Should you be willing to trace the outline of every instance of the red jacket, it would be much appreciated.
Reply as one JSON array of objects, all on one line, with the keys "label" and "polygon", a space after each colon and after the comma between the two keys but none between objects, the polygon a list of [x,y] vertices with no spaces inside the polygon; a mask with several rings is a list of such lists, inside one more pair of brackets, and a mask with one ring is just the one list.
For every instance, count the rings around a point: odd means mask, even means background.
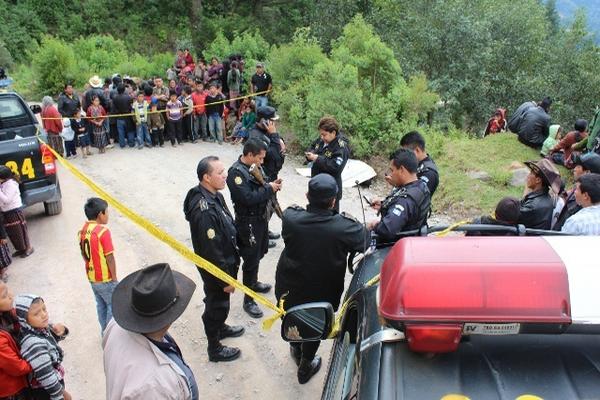
[{"label": "red jacket", "polygon": [[30,365],[24,360],[20,356],[19,350],[10,333],[0,329],[0,383],[0,397],[7,397],[19,393],[23,388],[27,387],[27,382],[26,378],[28,374],[32,372]]},{"label": "red jacket", "polygon": [[204,114],[205,112],[205,100],[208,93],[207,91],[203,91],[202,93],[197,93],[195,90],[191,95],[194,107],[194,114],[199,115]]},{"label": "red jacket", "polygon": [[[41,114],[43,127],[48,134],[53,134],[57,135],[61,133],[63,129],[62,121],[62,117],[58,111],[57,107],[53,105],[44,108]],[[45,118],[53,118],[51,119],[43,119]]]}]

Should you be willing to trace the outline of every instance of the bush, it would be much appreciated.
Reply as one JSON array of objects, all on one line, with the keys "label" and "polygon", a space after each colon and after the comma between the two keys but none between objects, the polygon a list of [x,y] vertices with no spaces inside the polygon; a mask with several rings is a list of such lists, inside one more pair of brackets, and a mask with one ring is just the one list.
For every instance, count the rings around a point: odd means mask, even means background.
[{"label": "bush", "polygon": [[8,69],[12,68],[13,64],[14,64],[12,56],[1,40],[0,42],[0,67],[3,67],[8,70]]},{"label": "bush", "polygon": [[272,50],[270,57],[275,86],[274,99],[279,105],[279,110],[286,118],[301,145],[305,146],[315,139],[317,122],[325,113],[336,117],[350,140],[350,146],[355,157],[366,157],[378,151],[386,152],[397,145],[403,132],[403,124],[415,124],[435,107],[439,97],[428,89],[427,81],[424,75],[415,76],[408,86],[403,79],[401,69],[390,48],[383,43],[361,16],[357,16],[345,27],[343,36],[333,43],[332,56],[328,58],[307,29],[297,31],[292,43],[279,46]]},{"label": "bush", "polygon": [[74,80],[77,76],[76,71],[77,66],[74,51],[70,46],[57,39],[48,36],[43,38],[40,48],[34,55],[32,59],[32,65],[37,77],[37,90],[41,94],[55,95],[63,90],[65,82]]},{"label": "bush", "polygon": [[257,61],[264,61],[269,54],[270,46],[260,34],[258,30],[251,32],[246,31],[241,33],[234,32],[234,39],[231,41],[225,37],[222,30],[218,30],[215,39],[209,44],[203,54],[204,58],[209,62],[212,57],[216,57],[221,61],[233,54],[241,54],[246,61],[246,65],[252,66]]}]

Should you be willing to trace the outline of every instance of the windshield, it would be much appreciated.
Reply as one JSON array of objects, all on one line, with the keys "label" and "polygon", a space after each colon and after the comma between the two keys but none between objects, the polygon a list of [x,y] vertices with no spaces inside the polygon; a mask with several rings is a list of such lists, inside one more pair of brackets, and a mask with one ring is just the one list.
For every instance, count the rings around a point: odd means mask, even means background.
[{"label": "windshield", "polygon": [[23,107],[21,103],[17,98],[11,97],[7,97],[3,98],[0,98],[0,121],[5,119],[12,118],[17,118],[26,116],[26,111]]}]

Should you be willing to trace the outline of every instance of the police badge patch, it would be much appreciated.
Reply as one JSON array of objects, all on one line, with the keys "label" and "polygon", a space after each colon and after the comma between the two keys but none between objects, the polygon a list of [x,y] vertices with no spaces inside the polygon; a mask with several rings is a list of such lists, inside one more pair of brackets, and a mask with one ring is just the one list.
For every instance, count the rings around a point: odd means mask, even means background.
[{"label": "police badge patch", "polygon": [[215,231],[211,228],[210,227],[207,231],[207,235],[208,239],[212,240],[215,236]]},{"label": "police badge patch", "polygon": [[234,181],[237,185],[241,185],[243,181],[241,177],[240,176],[236,176],[238,177],[235,177]]}]

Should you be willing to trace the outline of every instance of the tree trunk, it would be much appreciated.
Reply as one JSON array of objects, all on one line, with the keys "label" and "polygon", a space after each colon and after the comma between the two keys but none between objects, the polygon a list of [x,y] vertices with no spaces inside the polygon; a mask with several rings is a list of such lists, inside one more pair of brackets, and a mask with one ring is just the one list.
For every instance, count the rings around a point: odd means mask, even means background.
[{"label": "tree trunk", "polygon": [[196,53],[196,57],[200,55],[203,48],[201,41],[202,0],[191,0],[191,11],[189,14],[190,25],[192,42]]}]

